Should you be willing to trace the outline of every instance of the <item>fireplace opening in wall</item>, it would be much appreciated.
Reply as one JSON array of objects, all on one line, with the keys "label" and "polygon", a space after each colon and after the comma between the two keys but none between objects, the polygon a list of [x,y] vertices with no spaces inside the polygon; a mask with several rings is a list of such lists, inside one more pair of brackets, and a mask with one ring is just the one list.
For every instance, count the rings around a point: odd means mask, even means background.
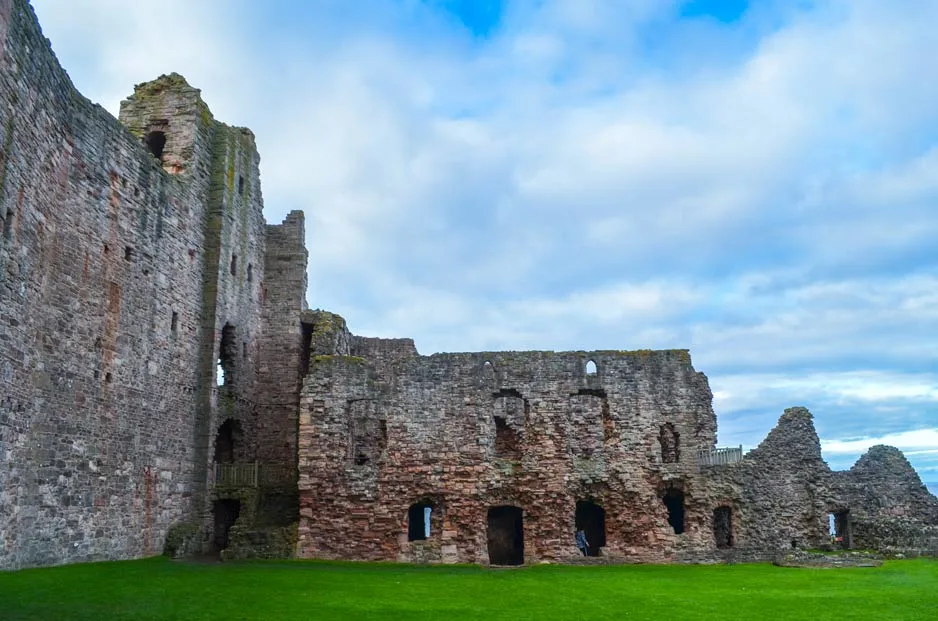
[{"label": "fireplace opening in wall", "polygon": [[734,543],[732,524],[732,511],[731,507],[725,506],[714,508],[713,515],[713,529],[716,546],[719,550],[733,547]]},{"label": "fireplace opening in wall", "polygon": [[512,458],[516,458],[519,453],[519,441],[517,433],[508,423],[504,417],[498,416],[493,416],[496,434],[495,439],[495,455],[499,457]]},{"label": "fireplace opening in wall", "polygon": [[680,437],[673,424],[669,422],[660,427],[659,436],[662,463],[678,463],[680,459]]}]

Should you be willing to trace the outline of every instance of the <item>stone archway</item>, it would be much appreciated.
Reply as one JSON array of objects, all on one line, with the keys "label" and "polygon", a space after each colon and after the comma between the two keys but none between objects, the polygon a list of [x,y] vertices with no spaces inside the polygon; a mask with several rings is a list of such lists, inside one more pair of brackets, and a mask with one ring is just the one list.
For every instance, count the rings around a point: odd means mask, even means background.
[{"label": "stone archway", "polygon": [[241,426],[239,421],[232,419],[227,419],[219,428],[217,432],[215,441],[214,460],[215,463],[233,463],[241,440]]}]

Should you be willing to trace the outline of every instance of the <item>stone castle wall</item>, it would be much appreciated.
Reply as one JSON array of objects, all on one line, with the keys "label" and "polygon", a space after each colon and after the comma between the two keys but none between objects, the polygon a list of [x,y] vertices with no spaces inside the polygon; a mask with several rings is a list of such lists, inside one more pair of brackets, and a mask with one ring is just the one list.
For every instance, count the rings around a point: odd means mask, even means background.
[{"label": "stone castle wall", "polygon": [[[692,368],[687,351],[631,352],[512,352],[418,356],[400,341],[360,340],[352,341],[384,355],[376,368],[359,356],[319,356],[312,364],[301,395],[299,440],[300,496],[299,556],[383,560],[446,560],[452,562],[488,562],[486,526],[488,509],[507,504],[523,508],[524,554],[528,560],[561,560],[575,556],[574,517],[576,501],[592,501],[606,510],[607,556],[663,560],[685,549],[710,548],[708,508],[698,504],[697,497],[705,489],[691,457],[698,447],[714,446],[715,422],[707,379]],[[424,500],[436,510],[438,526],[427,541],[407,541],[408,508]],[[686,500],[686,534],[678,537],[668,523],[662,496],[670,488],[680,489]],[[660,433],[666,428],[676,432],[678,459],[664,464]],[[586,372],[590,359],[597,365],[594,376]]]},{"label": "stone castle wall", "polygon": [[[438,562],[489,563],[494,545],[490,510],[507,505],[520,510],[524,562],[578,560],[574,539],[579,504],[590,503],[604,510],[601,553],[607,562],[696,562],[772,560],[792,550],[847,547],[917,554],[938,552],[938,504],[897,449],[876,446],[848,472],[832,472],[824,461],[810,411],[791,407],[763,442],[735,463],[716,466],[699,465],[697,452],[714,448],[716,424],[706,378],[693,370],[686,351],[632,352],[509,352],[418,356],[409,339],[368,339],[352,335],[350,355],[329,355],[327,345],[313,361],[300,400],[299,455],[300,519],[297,552],[299,557]],[[412,537],[413,508],[431,508],[429,538]],[[829,519],[835,514],[841,541],[831,542]],[[337,341],[331,333],[321,340],[327,344]],[[596,363],[594,375],[587,372],[589,360]],[[668,503],[681,507],[677,518]],[[338,331],[349,334],[343,320]]]},{"label": "stone castle wall", "polygon": [[[196,91],[175,74],[139,86],[121,108],[121,122],[80,95],[59,65],[26,0],[0,1],[0,374],[0,568],[139,556],[160,551],[171,523],[199,520],[210,507],[209,485],[216,429],[228,417],[243,419],[245,442],[237,447],[244,460],[284,450],[282,429],[276,444],[257,432],[257,360],[265,319],[279,324],[279,315],[262,313],[266,252],[257,152],[251,132],[216,122]],[[218,387],[215,380],[223,333],[227,334],[227,386]]]},{"label": "stone castle wall", "polygon": [[[175,73],[138,86],[121,107],[119,121],[80,95],[59,65],[26,0],[0,0],[0,569],[143,556],[163,550],[202,552],[227,546],[228,557],[284,556],[437,562],[489,562],[496,550],[511,563],[578,559],[573,532],[582,527],[608,561],[762,560],[787,549],[829,545],[828,518],[835,513],[848,545],[902,551],[938,551],[938,504],[897,449],[876,446],[848,472],[831,472],[823,460],[809,411],[792,407],[760,446],[729,466],[699,466],[696,453],[714,448],[716,424],[707,378],[693,369],[688,351],[513,352],[419,355],[412,340],[356,337],[338,314],[305,308],[307,256],[303,213],[291,212],[282,224],[265,224],[254,134],[216,121],[196,89]],[[416,520],[429,510],[429,537]]]}]

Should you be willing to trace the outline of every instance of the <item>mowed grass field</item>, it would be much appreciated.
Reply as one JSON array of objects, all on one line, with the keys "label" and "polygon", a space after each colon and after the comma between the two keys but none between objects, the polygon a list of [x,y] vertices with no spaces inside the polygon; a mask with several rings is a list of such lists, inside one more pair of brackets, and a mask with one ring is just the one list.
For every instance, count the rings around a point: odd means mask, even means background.
[{"label": "mowed grass field", "polygon": [[489,569],[467,566],[425,567],[368,563],[268,562],[197,564],[156,558],[139,561],[88,564],[0,573],[0,620],[126,620],[216,619],[230,621],[253,619],[649,619],[814,619],[938,619],[938,560],[892,561],[879,568],[833,569],[780,568],[767,564],[700,566],[541,566],[512,569]]}]

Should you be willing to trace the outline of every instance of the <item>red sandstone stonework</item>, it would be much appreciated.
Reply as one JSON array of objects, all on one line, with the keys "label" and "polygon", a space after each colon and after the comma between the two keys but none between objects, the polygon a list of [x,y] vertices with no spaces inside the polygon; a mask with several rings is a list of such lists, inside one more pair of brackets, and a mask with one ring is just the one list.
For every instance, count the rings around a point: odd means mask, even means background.
[{"label": "red sandstone stonework", "polygon": [[580,559],[574,532],[584,530],[592,553],[610,561],[693,561],[765,559],[787,550],[829,545],[828,518],[834,513],[846,546],[905,552],[938,551],[938,504],[897,449],[875,446],[849,472],[831,472],[823,461],[810,412],[792,407],[757,450],[712,454],[717,426],[706,376],[694,370],[687,351],[516,352],[418,355],[412,340],[354,337],[338,315],[306,309],[305,216],[294,211],[278,226],[265,223],[254,134],[216,121],[198,92],[176,73],[137,85],[116,119],[77,92],[57,62],[27,0],[0,0],[0,569],[150,555],[221,552],[222,557],[299,557],[510,564]]}]

